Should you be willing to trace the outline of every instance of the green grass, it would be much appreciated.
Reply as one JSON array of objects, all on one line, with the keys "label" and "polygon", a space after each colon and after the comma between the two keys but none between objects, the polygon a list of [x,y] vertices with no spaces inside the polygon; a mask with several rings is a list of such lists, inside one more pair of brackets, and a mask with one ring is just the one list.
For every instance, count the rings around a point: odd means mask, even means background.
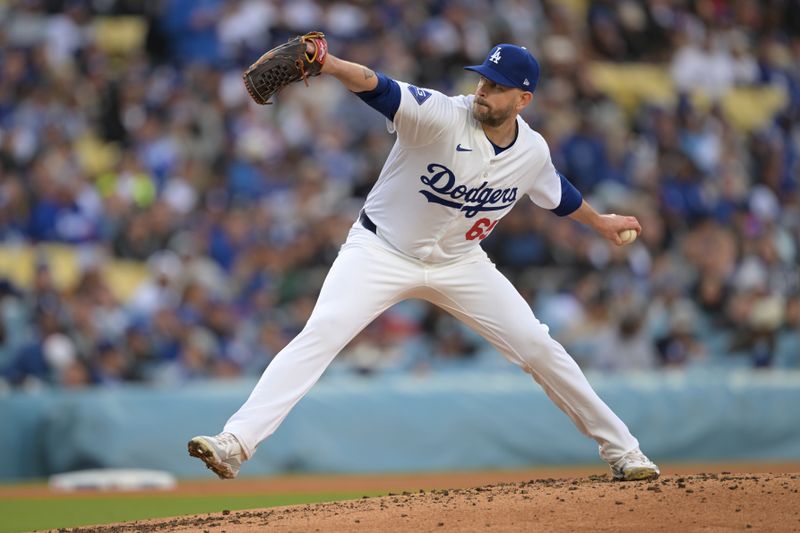
[{"label": "green grass", "polygon": [[194,496],[162,494],[134,495],[114,495],[59,498],[5,498],[0,501],[0,533],[51,529],[183,515],[217,513],[225,509],[233,510],[258,508],[359,498],[364,495],[374,496],[382,493],[368,492],[290,494],[286,495],[224,495]]}]

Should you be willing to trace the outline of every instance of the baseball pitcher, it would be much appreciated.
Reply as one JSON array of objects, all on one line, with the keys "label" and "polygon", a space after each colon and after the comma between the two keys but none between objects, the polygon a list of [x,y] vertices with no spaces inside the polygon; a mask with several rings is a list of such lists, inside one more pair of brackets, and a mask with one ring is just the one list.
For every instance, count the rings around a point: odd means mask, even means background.
[{"label": "baseball pitcher", "polygon": [[286,84],[321,74],[333,76],[368,105],[384,115],[396,141],[371,192],[327,276],[314,309],[304,329],[271,362],[245,403],[227,422],[219,435],[194,437],[188,444],[189,454],[199,458],[221,478],[235,478],[241,466],[276,429],[299,400],[313,387],[331,361],[362,329],[393,304],[409,298],[421,298],[444,309],[485,337],[503,356],[532,376],[557,406],[567,414],[581,432],[598,442],[600,457],[608,463],[615,479],[636,480],[659,477],[659,468],[640,451],[637,439],[592,389],[576,363],[534,315],[528,303],[494,265],[479,245],[518,201],[526,197],[540,207],[585,224],[616,245],[623,245],[622,232],[642,230],[635,217],[597,213],[553,166],[546,141],[518,115],[533,100],[539,76],[539,64],[526,49],[508,43],[493,47],[481,65],[465,67],[480,75],[473,95],[451,96],[391,79],[366,67],[330,55],[324,35],[317,31],[297,38],[265,54],[243,76],[253,100],[264,104]]}]

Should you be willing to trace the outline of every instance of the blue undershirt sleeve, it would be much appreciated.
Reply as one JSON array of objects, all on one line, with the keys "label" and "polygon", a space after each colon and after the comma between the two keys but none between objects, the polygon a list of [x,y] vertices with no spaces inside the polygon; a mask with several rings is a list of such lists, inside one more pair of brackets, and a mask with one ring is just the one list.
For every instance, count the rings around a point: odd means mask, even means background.
[{"label": "blue undershirt sleeve", "polygon": [[380,73],[376,73],[379,82],[374,90],[354,93],[366,103],[387,117],[390,121],[394,122],[394,117],[399,107],[401,98],[401,92],[399,84],[394,80]]},{"label": "blue undershirt sleeve", "polygon": [[557,172],[561,183],[561,200],[557,208],[550,210],[558,216],[568,216],[578,209],[582,205],[583,199],[581,193],[565,178],[563,174]]}]

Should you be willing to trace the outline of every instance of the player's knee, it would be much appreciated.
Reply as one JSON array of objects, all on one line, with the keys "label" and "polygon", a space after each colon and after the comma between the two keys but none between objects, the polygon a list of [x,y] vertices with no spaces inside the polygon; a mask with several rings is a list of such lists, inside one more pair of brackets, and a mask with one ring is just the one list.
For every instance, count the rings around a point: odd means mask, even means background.
[{"label": "player's knee", "polygon": [[520,344],[529,348],[529,350],[540,352],[546,351],[550,346],[552,339],[546,331],[546,330],[536,327],[519,330],[514,336]]},{"label": "player's knee", "polygon": [[551,357],[557,345],[547,334],[544,334],[540,331],[525,330],[514,336],[515,339],[516,351],[526,364],[535,366]]},{"label": "player's knee", "polygon": [[352,328],[352,321],[346,320],[341,313],[316,313],[309,320],[304,329],[304,334],[310,335],[329,342],[335,339],[349,335]]}]

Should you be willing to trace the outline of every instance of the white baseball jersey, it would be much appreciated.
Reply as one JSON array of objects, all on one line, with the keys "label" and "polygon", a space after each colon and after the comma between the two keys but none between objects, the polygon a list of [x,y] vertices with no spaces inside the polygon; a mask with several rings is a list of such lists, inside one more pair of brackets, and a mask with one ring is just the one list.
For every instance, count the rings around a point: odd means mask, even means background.
[{"label": "white baseball jersey", "polygon": [[365,204],[365,211],[378,228],[378,234],[395,248],[408,255],[432,263],[440,263],[462,256],[480,243],[523,194],[527,194],[539,207],[555,209],[561,200],[561,181],[552,163],[546,141],[521,118],[517,116],[518,136],[512,146],[497,155],[481,127],[472,114],[473,95],[450,97],[436,91],[418,88],[403,82],[397,82],[401,89],[401,100],[390,129],[397,131],[397,140]]}]

